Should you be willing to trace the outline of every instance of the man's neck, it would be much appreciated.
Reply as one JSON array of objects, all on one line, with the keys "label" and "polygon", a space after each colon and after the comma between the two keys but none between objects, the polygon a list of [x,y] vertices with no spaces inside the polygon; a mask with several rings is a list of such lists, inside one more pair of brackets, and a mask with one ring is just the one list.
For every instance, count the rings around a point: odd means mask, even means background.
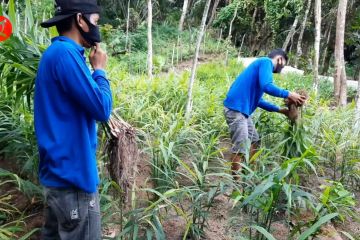
[{"label": "man's neck", "polygon": [[67,37],[71,39],[81,46],[83,47],[80,36],[79,35],[72,32],[68,32],[64,33],[61,35]]}]

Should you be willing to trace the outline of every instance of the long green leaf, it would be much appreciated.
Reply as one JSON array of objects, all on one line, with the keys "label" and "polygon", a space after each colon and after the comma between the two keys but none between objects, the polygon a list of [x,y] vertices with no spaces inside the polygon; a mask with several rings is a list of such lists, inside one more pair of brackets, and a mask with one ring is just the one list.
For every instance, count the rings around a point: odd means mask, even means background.
[{"label": "long green leaf", "polygon": [[273,236],[272,234],[271,234],[266,230],[262,227],[260,226],[254,225],[250,227],[256,230],[262,234],[269,240],[276,240]]},{"label": "long green leaf", "polygon": [[12,66],[24,73],[30,77],[35,78],[36,74],[36,73],[29,68],[19,63],[14,63]]},{"label": "long green leaf", "polygon": [[242,206],[244,206],[251,202],[251,201],[259,196],[261,196],[264,192],[270,188],[275,185],[275,184],[270,177],[267,182],[263,183],[265,182],[260,183],[251,194],[249,197],[245,198],[244,203],[243,201]]},{"label": "long green leaf", "polygon": [[132,228],[132,226],[128,226],[130,227],[127,227],[124,229],[123,230],[117,237],[117,239],[122,239],[122,237],[123,237],[128,233],[129,233]]},{"label": "long green leaf", "polygon": [[34,24],[34,20],[31,7],[31,3],[30,0],[26,0],[25,5],[26,3],[25,12],[25,21],[27,21],[28,25],[27,27],[31,30]]},{"label": "long green leaf", "polygon": [[40,230],[40,228],[36,228],[34,229],[23,236],[18,240],[26,240],[30,238],[34,233]]},{"label": "long green leaf", "polygon": [[155,219],[153,221],[156,227],[156,235],[158,240],[166,239],[165,234],[163,230],[163,228],[158,217],[158,216],[155,215],[153,218]]},{"label": "long green leaf", "polygon": [[340,233],[341,233],[347,237],[347,238],[351,240],[355,240],[355,238],[347,232],[343,231],[340,231]]},{"label": "long green leaf", "polygon": [[15,2],[14,0],[10,0],[8,4],[8,15],[10,20],[12,24],[14,34],[15,33],[19,32],[18,31],[16,17],[16,9]]},{"label": "long green leaf", "polygon": [[138,237],[139,225],[135,225],[134,227],[133,234],[133,240],[136,240]]},{"label": "long green leaf", "polygon": [[303,233],[300,235],[298,240],[305,240],[317,231],[320,226],[329,221],[340,214],[336,213],[331,213],[333,214],[329,214],[322,217],[313,225]]},{"label": "long green leaf", "polygon": [[176,160],[183,166],[181,167],[184,167],[191,175],[196,181],[197,177],[197,176],[195,172],[191,170],[191,168],[183,161],[179,159]]},{"label": "long green leaf", "polygon": [[153,238],[153,233],[150,229],[146,229],[146,236],[147,240],[152,240]]},{"label": "long green leaf", "polygon": [[292,189],[290,184],[286,184],[286,183],[281,187],[283,187],[283,191],[284,191],[287,197],[287,206],[288,210],[290,210],[292,206]]}]

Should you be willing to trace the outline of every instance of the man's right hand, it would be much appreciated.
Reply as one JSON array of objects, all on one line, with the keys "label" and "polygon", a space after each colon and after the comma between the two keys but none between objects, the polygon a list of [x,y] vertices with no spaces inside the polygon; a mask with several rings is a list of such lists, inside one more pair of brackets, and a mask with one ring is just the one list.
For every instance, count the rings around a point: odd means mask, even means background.
[{"label": "man's right hand", "polygon": [[106,66],[107,62],[107,55],[103,49],[102,50],[99,43],[96,43],[96,46],[93,47],[90,53],[89,58],[90,63],[93,69],[95,70],[99,69],[104,70]]},{"label": "man's right hand", "polygon": [[305,96],[299,94],[294,92],[290,92],[288,97],[289,101],[294,103],[298,106],[300,106],[304,104],[306,100],[307,100]]}]

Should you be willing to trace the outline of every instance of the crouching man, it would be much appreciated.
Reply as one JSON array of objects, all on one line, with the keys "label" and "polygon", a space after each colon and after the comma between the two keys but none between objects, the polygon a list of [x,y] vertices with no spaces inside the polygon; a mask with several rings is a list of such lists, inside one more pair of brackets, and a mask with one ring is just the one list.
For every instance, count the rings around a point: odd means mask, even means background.
[{"label": "crouching man", "polygon": [[[275,105],[264,100],[263,97],[264,93],[268,94],[275,97],[283,98],[287,98],[291,101],[300,105],[303,104],[306,98],[294,92],[287,91],[276,86],[273,82],[273,73],[280,73],[286,64],[288,59],[287,54],[281,49],[275,49],[268,56],[259,58],[251,64],[236,78],[227,94],[224,104],[224,112],[227,123],[229,127],[232,144],[232,165],[231,167],[234,178],[239,179],[237,175],[241,168],[240,162],[244,161],[246,152],[250,152],[250,158],[254,155],[259,145],[260,139],[253,122],[251,118],[252,113],[259,107],[270,112],[276,112],[288,115],[288,109],[282,109]],[[248,149],[248,144],[249,140],[251,144],[250,149]]]}]

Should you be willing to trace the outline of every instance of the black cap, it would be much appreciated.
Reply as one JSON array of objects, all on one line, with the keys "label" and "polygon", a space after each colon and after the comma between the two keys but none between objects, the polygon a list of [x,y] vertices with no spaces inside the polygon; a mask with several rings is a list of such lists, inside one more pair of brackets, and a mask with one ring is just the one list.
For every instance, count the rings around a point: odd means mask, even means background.
[{"label": "black cap", "polygon": [[288,62],[288,56],[287,54],[283,49],[279,48],[280,49],[275,49],[271,51],[268,55],[269,58],[273,58],[279,55],[285,58],[286,62]]},{"label": "black cap", "polygon": [[97,4],[97,0],[55,0],[55,12],[54,17],[40,24],[42,27],[47,28],[54,26],[59,22],[78,13],[89,14],[96,13],[100,13],[100,8]]}]

